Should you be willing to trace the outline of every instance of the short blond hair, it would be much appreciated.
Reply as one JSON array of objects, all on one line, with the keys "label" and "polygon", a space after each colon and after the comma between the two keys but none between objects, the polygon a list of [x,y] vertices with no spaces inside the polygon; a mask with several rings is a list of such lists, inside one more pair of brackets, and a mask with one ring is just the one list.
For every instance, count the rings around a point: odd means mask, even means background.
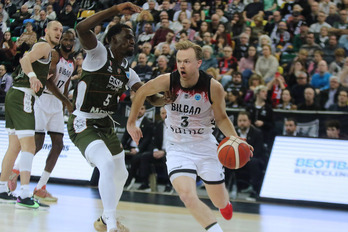
[{"label": "short blond hair", "polygon": [[182,50],[189,50],[187,49],[192,48],[195,52],[197,61],[198,60],[202,60],[203,58],[203,53],[202,48],[198,45],[190,41],[179,41],[175,46],[175,47],[177,51]]}]

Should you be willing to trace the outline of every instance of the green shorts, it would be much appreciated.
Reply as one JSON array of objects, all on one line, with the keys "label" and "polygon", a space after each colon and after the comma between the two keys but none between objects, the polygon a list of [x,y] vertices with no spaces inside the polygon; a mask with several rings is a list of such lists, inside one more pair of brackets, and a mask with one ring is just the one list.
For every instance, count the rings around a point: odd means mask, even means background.
[{"label": "green shorts", "polygon": [[6,128],[11,130],[22,131],[31,131],[31,130],[35,131],[35,121],[34,112],[33,108],[35,99],[32,95],[29,94],[14,88],[10,88],[6,94],[5,103],[5,112]]},{"label": "green shorts", "polygon": [[69,136],[72,141],[79,149],[85,157],[85,151],[89,144],[96,140],[101,140],[105,143],[112,155],[116,155],[123,151],[122,146],[115,132],[114,127],[113,121],[108,117],[103,118],[99,119],[89,119],[78,117],[74,115],[70,115],[67,126],[68,130]]}]

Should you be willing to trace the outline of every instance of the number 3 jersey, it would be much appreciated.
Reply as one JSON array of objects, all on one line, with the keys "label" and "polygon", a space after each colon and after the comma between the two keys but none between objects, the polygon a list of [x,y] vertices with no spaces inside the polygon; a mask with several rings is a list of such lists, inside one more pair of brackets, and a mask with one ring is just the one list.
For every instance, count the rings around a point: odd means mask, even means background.
[{"label": "number 3 jersey", "polygon": [[[66,83],[67,83],[71,76],[74,70],[74,64],[73,57],[69,55],[69,59],[65,59],[61,54],[59,50],[55,50],[58,52],[59,56],[59,60],[57,64],[56,65],[56,72],[55,76],[54,83],[60,91],[62,93],[64,93]],[[57,98],[45,87],[43,91],[43,93],[35,103],[40,109],[48,113],[55,113],[62,112],[63,108],[63,105],[61,101]]]},{"label": "number 3 jersey", "polygon": [[211,76],[202,71],[199,72],[199,78],[197,84],[191,88],[185,88],[180,85],[180,73],[177,71],[170,74],[170,91],[176,98],[174,102],[165,106],[167,113],[167,117],[165,121],[166,127],[166,137],[168,142],[180,143],[204,141],[205,140],[216,141],[212,133],[214,128],[214,115],[211,106],[210,88],[211,84]]}]

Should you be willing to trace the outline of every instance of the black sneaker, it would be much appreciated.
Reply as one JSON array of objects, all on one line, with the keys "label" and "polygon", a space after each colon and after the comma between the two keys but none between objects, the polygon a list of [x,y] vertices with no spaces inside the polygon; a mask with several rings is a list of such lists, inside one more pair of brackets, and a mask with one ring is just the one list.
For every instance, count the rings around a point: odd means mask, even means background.
[{"label": "black sneaker", "polygon": [[33,199],[35,198],[28,197],[23,199],[20,197],[18,197],[17,200],[16,204],[16,208],[27,209],[38,209],[40,206],[38,202]]},{"label": "black sneaker", "polygon": [[11,193],[13,192],[4,192],[0,193],[0,202],[3,203],[16,203],[17,199],[17,197],[16,197]]},{"label": "black sneaker", "polygon": [[168,184],[168,185],[165,186],[164,193],[171,194],[175,191],[174,190],[172,186]]},{"label": "black sneaker", "polygon": [[148,184],[144,184],[144,183],[140,185],[137,190],[146,191],[151,191],[151,189],[149,185]]}]

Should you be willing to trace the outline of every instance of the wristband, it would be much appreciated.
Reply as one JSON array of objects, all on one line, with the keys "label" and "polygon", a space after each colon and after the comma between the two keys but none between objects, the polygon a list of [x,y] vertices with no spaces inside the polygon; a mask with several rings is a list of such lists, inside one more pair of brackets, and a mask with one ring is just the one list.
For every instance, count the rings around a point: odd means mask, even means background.
[{"label": "wristband", "polygon": [[35,73],[33,72],[29,72],[27,75],[29,78],[30,79],[33,77],[37,77]]}]

